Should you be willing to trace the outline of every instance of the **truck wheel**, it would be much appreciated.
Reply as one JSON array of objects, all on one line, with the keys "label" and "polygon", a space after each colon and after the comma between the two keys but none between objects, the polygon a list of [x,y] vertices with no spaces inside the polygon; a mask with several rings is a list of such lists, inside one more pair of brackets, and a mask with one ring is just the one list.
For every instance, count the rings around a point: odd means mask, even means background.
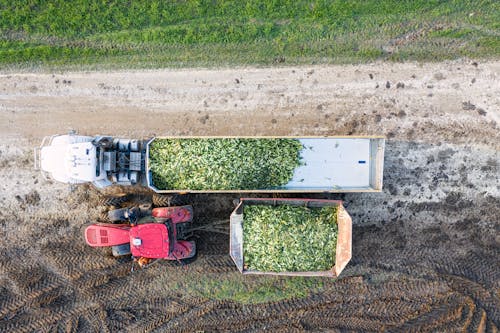
[{"label": "truck wheel", "polygon": [[99,199],[99,204],[105,206],[111,206],[120,207],[121,205],[122,204],[128,200],[128,195],[124,194],[120,194],[122,195],[114,196],[104,196]]}]

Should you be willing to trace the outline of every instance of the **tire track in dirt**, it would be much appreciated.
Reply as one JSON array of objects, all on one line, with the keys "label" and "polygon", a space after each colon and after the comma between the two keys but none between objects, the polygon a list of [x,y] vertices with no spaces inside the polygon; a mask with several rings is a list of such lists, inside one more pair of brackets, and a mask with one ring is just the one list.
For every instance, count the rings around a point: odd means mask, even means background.
[{"label": "tire track in dirt", "polygon": [[60,277],[50,273],[42,266],[38,264],[29,264],[24,266],[22,262],[15,265],[4,265],[2,268],[2,275],[5,275],[8,280],[13,281],[18,290],[10,297],[2,298],[0,302],[0,317],[8,316],[13,317],[23,311],[40,303],[46,295],[63,286],[63,281]]},{"label": "tire track in dirt", "polygon": [[497,327],[500,326],[500,301],[493,296],[493,290],[488,290],[479,284],[463,277],[449,275],[445,275],[441,278],[449,282],[450,286],[454,291],[470,298],[478,308],[485,311],[487,316]]},{"label": "tire track in dirt", "polygon": [[[373,285],[357,277],[345,277],[328,287],[328,295],[314,295],[304,299],[276,302],[269,304],[244,306],[227,302],[218,302],[211,304],[200,304],[200,299],[188,301],[176,307],[189,315],[181,316],[172,313],[158,312],[145,315],[131,327],[146,331],[163,330],[173,328],[189,331],[188,327],[202,330],[219,329],[230,329],[234,331],[257,330],[268,328],[284,331],[292,331],[307,328],[313,329],[330,328],[353,330],[380,330],[384,328],[396,330],[418,329],[448,329],[476,327],[496,327],[495,321],[488,319],[497,317],[498,313],[488,310],[484,312],[482,299],[488,298],[484,289],[479,289],[474,285],[467,289],[472,290],[471,297],[462,295],[460,289],[453,292],[454,297],[448,299],[442,296],[451,291],[449,285],[454,283],[443,278],[439,281],[417,279],[390,281]],[[95,330],[99,327],[125,328],[109,318],[109,310],[104,311],[103,304],[112,304],[117,309],[129,307],[133,298],[138,305],[148,293],[133,293],[128,285],[135,285],[136,280],[143,282],[135,286],[140,290],[154,282],[145,278],[149,273],[142,276],[122,276],[111,282],[97,278],[96,283],[90,283],[92,293],[82,292],[78,299],[84,299],[85,303],[96,304],[94,308],[74,309],[64,314],[80,318],[82,312],[99,309],[100,313],[82,321],[88,323],[80,326]],[[417,250],[392,251],[387,248],[369,256],[358,256],[356,265],[365,265],[372,268],[405,273],[422,270],[419,266],[432,250],[421,251]],[[3,328],[26,327],[25,331],[50,326],[54,321],[40,320],[38,325],[30,321],[22,314]],[[227,256],[201,256],[201,266],[216,264],[233,269],[232,264]],[[455,260],[445,258],[442,263],[435,263],[435,267],[445,267],[454,272],[464,271],[470,276],[470,269],[463,265],[458,265]],[[93,280],[92,273],[100,272],[91,265],[86,267],[85,273],[78,276],[70,275],[76,285],[81,285],[86,279]],[[41,294],[48,302],[53,301],[55,296],[52,292],[63,291],[60,277],[51,289]],[[396,263],[385,263],[386,258],[401,254],[405,257],[415,257],[410,266],[404,267],[404,260]],[[162,308],[168,303],[161,298],[147,304]],[[66,265],[66,259],[54,259],[55,266]],[[52,310],[56,319],[61,319],[60,310]],[[459,323],[454,326],[447,326],[443,323],[450,320]],[[105,274],[116,274],[115,268],[111,266]],[[380,256],[377,261],[379,265],[372,263],[373,255]],[[99,321],[101,326],[89,326],[93,320]],[[467,284],[460,279],[456,284],[460,287]],[[162,280],[163,276],[156,274],[157,280]],[[39,285],[33,284],[32,288],[41,289]],[[485,302],[490,308],[496,304]],[[2,265],[3,275],[7,265]],[[479,280],[493,280],[488,277]],[[327,318],[338,318],[331,321]],[[39,297],[37,293],[32,299]],[[478,278],[478,274],[471,276]],[[64,306],[71,306],[71,302]],[[420,299],[425,301],[414,302]]]},{"label": "tire track in dirt", "polygon": [[160,332],[171,331],[175,331],[191,325],[194,318],[199,318],[208,313],[212,311],[217,305],[217,301],[213,301],[207,300],[183,313],[173,318],[169,322],[165,323],[158,327],[155,327],[155,331]]}]

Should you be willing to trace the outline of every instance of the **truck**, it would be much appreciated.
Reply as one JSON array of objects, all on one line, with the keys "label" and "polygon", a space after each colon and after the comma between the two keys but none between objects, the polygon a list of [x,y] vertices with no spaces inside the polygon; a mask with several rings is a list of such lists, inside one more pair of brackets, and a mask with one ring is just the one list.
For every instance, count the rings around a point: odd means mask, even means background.
[{"label": "truck", "polygon": [[[147,187],[157,193],[180,193],[247,192],[270,193],[282,192],[286,193],[327,192],[378,192],[382,191],[385,137],[373,136],[283,137],[156,137],[144,140],[116,138],[111,136],[87,136],[71,133],[66,135],[57,135],[44,138],[40,146],[35,149],[35,168],[40,170],[43,177],[70,184],[92,183],[100,189],[113,185],[132,185],[139,184]],[[277,140],[291,140],[300,143],[299,163],[294,169],[286,183],[275,186],[259,186],[242,188],[209,186],[202,188],[161,187],[155,179],[154,169],[163,168],[151,156],[152,146],[169,140],[184,143],[196,140],[203,142],[209,140],[215,144],[225,140],[233,140],[264,140],[271,143]],[[192,177],[187,168],[179,171],[186,178]],[[228,159],[236,163],[241,156],[232,157],[228,151]],[[260,170],[267,173],[279,172],[279,165],[271,170]],[[183,156],[172,156],[173,162]]]}]

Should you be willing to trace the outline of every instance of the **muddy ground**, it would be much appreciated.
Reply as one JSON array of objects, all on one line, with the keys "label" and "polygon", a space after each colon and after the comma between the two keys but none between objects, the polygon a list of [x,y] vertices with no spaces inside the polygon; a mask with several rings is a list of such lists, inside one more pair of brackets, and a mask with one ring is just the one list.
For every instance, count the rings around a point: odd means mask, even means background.
[{"label": "muddy ground", "polygon": [[[497,332],[500,323],[500,62],[479,62],[466,60],[435,64],[380,64],[318,67],[124,72],[102,73],[5,73],[0,76],[0,249],[0,331],[160,331],[324,331],[465,331]],[[88,185],[75,188],[45,180],[33,168],[32,150],[44,136],[74,130],[80,133],[136,137],[172,135],[387,135],[383,193],[314,195],[342,199],[353,219],[353,258],[338,280],[322,280],[320,289],[313,289],[308,296],[254,305],[213,298],[202,284],[220,280],[249,286],[267,283],[263,278],[240,276],[229,257],[227,235],[203,232],[196,233],[200,256],[184,268],[175,263],[162,263],[130,274],[130,263],[119,261],[85,245],[82,234],[85,226],[99,219],[103,207],[99,205],[100,193]],[[225,195],[191,195],[199,226],[228,217],[237,194]],[[279,289],[287,284],[283,279],[271,279],[271,285]]]}]

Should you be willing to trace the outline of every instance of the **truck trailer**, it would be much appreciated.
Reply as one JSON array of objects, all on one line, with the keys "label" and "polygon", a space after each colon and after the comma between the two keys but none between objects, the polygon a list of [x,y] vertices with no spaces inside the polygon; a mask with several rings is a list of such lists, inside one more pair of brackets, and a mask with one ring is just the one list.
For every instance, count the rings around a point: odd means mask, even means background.
[{"label": "truck trailer", "polygon": [[[316,192],[381,192],[382,186],[385,139],[379,136],[277,137],[156,137],[146,140],[126,139],[107,136],[87,136],[72,134],[45,137],[39,147],[35,148],[35,168],[39,169],[44,177],[71,184],[92,183],[99,188],[115,185],[143,185],[158,193],[183,193],[246,192],[270,193],[283,192],[295,193]],[[285,181],[280,184],[241,182],[250,185],[237,187],[217,182],[221,171],[211,170],[211,166],[220,165],[230,165],[241,174],[234,177],[257,178],[283,172],[285,165],[280,164],[284,157],[280,150],[278,143],[291,144],[298,149],[288,155],[296,155],[297,163],[285,177]],[[185,180],[195,177],[212,180],[209,184],[190,187],[175,184],[170,178],[179,178],[180,173]],[[182,147],[191,147],[193,142],[204,148],[198,154],[191,156],[187,164],[182,165],[181,160],[186,157]],[[174,171],[161,177],[167,185],[159,183],[157,174],[167,167],[165,160]],[[152,154],[165,147],[163,161]],[[254,144],[260,146],[257,158],[253,155],[252,148]],[[253,163],[250,171],[240,167]],[[274,153],[265,149],[266,145],[274,148]],[[242,161],[251,155],[249,164]],[[243,153],[239,150],[244,146],[248,148]],[[202,161],[209,155],[212,161]]]}]

